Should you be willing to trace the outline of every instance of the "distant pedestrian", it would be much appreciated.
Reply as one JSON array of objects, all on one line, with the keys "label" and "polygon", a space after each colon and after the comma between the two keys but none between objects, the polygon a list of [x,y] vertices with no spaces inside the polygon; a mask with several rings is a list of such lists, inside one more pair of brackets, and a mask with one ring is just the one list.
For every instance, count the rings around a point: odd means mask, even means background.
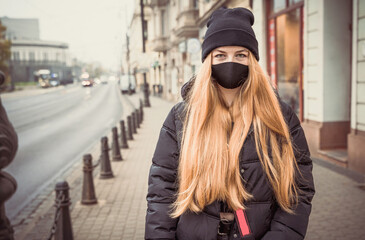
[{"label": "distant pedestrian", "polygon": [[145,239],[211,240],[216,239],[238,239],[287,240],[304,239],[311,210],[311,201],[315,192],[312,175],[312,163],[305,136],[299,120],[291,108],[280,100],[269,79],[258,63],[259,58],[258,45],[253,29],[254,17],[250,11],[244,8],[227,9],[221,8],[213,13],[208,22],[207,29],[202,47],[202,66],[196,78],[185,84],[182,90],[183,101],[174,106],[164,122],[152,161],[149,178]]}]

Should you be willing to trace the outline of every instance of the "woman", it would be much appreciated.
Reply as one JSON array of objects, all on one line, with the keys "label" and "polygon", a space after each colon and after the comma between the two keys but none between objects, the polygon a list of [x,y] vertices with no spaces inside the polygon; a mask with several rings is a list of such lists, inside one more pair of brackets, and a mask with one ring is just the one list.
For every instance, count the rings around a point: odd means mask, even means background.
[{"label": "woman", "polygon": [[304,239],[308,222],[314,190],[312,175],[312,164],[306,140],[298,118],[289,106],[281,101],[258,63],[259,58],[257,42],[252,27],[254,20],[252,13],[245,8],[227,9],[222,8],[214,12],[208,22],[207,30],[202,47],[203,64],[196,78],[182,88],[183,101],[173,107],[163,125],[154,155],[149,177],[148,204],[145,239],[209,240],[214,239],[261,239],[265,240]]}]

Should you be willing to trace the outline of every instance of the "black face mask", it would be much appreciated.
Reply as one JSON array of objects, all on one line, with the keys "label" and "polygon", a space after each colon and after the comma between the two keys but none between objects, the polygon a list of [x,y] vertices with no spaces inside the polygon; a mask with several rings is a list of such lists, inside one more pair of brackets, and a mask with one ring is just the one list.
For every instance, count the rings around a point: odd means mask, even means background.
[{"label": "black face mask", "polygon": [[229,89],[233,89],[238,87],[242,85],[247,79],[249,71],[249,69],[247,65],[245,65],[233,62],[224,62],[226,63],[215,64],[217,65],[212,65],[212,75],[214,79],[218,82],[218,84],[225,88]]}]

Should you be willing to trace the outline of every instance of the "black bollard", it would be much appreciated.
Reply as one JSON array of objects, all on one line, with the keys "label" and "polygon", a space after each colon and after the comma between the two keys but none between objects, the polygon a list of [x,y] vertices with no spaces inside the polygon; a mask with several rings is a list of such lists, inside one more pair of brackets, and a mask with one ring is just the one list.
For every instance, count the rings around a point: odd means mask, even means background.
[{"label": "black bollard", "polygon": [[136,118],[134,110],[132,113],[132,130],[133,134],[136,134],[137,133]]},{"label": "black bollard", "polygon": [[135,111],[136,118],[137,128],[140,128],[140,120],[139,111],[137,108]]},{"label": "black bollard", "polygon": [[83,169],[84,175],[83,182],[82,197],[81,204],[96,204],[97,202],[94,185],[92,170],[93,172],[92,158],[91,154],[85,154],[83,157],[83,162],[84,164]]},{"label": "black bollard", "polygon": [[143,121],[143,112],[141,111],[143,111],[141,107],[139,110],[140,121],[141,125]]},{"label": "black bollard", "polygon": [[140,106],[139,111],[140,122],[142,125],[143,120],[142,111],[143,111],[141,107]]},{"label": "black bollard", "polygon": [[141,98],[140,101],[140,106],[141,118],[141,122],[143,122],[144,116],[143,107],[143,103]]},{"label": "black bollard", "polygon": [[127,116],[127,124],[128,130],[127,139],[129,140],[133,140],[133,132],[132,128],[133,129],[132,125],[132,121],[131,116]]},{"label": "black bollard", "polygon": [[70,214],[69,209],[69,207],[71,204],[69,196],[69,187],[67,181],[62,181],[64,182],[59,182],[57,183],[55,188],[56,194],[55,206],[57,207],[56,214],[56,218],[58,214],[58,217],[55,232],[54,239],[57,240],[63,240],[67,239],[69,240],[73,240],[73,234]]},{"label": "black bollard", "polygon": [[100,179],[106,179],[115,177],[113,175],[113,173],[111,167],[109,155],[108,138],[106,137],[102,137],[101,140],[101,157],[100,162],[101,166],[100,173]]},{"label": "black bollard", "polygon": [[124,121],[125,120],[121,120],[120,122],[121,134],[121,147],[122,149],[126,149],[129,148],[127,141],[126,134],[125,126]]},{"label": "black bollard", "polygon": [[112,160],[115,161],[121,161],[123,160],[119,146],[118,138],[118,134],[117,127],[113,127],[112,130],[112,139],[113,137],[112,146]]}]

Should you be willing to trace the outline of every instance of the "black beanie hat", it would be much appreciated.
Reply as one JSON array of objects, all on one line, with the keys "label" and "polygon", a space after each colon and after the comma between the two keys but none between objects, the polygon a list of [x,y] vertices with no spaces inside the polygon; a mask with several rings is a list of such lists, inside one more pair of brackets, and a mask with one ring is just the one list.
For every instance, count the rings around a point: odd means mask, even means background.
[{"label": "black beanie hat", "polygon": [[254,22],[254,17],[251,11],[245,8],[235,8],[231,9],[225,8],[221,8],[213,12],[207,24],[207,29],[204,40],[202,46],[202,62],[211,51],[218,47],[225,46],[241,46],[246,48],[250,50],[257,60],[259,60],[258,45],[252,26]]}]

